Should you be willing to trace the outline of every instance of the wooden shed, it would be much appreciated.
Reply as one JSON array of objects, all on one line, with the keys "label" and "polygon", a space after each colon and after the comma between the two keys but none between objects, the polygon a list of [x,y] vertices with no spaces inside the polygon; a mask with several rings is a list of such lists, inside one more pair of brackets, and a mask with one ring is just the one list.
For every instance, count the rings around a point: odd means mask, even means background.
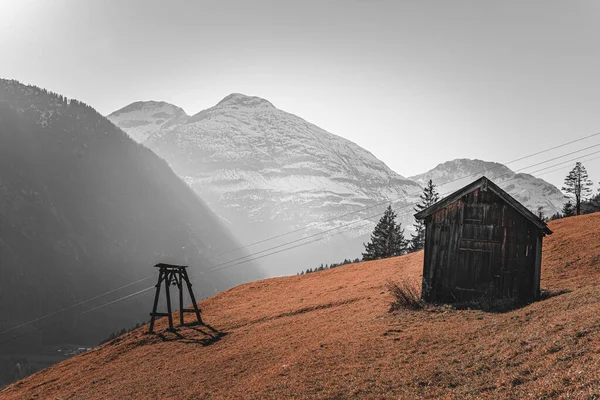
[{"label": "wooden shed", "polygon": [[543,221],[486,177],[482,177],[416,214],[415,218],[425,221],[426,231],[422,289],[422,298],[427,301],[463,301],[485,296],[514,299],[520,301],[530,301],[540,298],[540,288],[542,238],[552,232]]}]

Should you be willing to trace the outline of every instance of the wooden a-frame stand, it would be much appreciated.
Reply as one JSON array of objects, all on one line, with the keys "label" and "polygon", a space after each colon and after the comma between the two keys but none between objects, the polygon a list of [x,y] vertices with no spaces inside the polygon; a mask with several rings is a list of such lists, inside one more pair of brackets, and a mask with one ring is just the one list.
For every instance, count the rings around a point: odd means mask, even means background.
[{"label": "wooden a-frame stand", "polygon": [[[203,324],[200,314],[200,310],[197,305],[192,289],[192,285],[190,281],[186,270],[187,266],[183,266],[164,264],[160,263],[153,266],[159,269],[158,283],[155,285],[156,291],[152,313],[150,313],[151,319],[149,330],[152,334],[156,317],[168,316],[170,330],[174,329],[173,324],[170,293],[169,286],[173,285],[178,287],[179,291],[180,321],[180,325],[184,325],[184,313],[189,312],[195,313],[199,324]],[[167,306],[167,313],[163,313],[157,312],[157,309],[161,285],[164,282]],[[184,281],[187,287],[193,307],[193,309],[184,309],[183,302],[183,285]]]}]

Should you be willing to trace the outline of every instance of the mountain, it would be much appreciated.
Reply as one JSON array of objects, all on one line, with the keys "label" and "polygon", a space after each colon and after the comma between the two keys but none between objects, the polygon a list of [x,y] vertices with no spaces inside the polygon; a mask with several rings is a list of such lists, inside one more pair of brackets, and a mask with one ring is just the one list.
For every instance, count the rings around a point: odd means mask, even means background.
[{"label": "mountain", "polygon": [[114,112],[107,117],[117,126],[122,129],[127,131],[128,135],[138,143],[142,143],[150,136],[161,130],[166,130],[181,124],[185,122],[189,117],[181,108],[165,102],[148,101],[146,102],[135,102],[126,107]]},{"label": "mountain", "polygon": [[[272,258],[260,260],[272,264],[269,270],[272,274],[296,273],[303,267],[359,256],[373,226],[373,221],[360,221],[371,216],[376,220],[389,201],[402,211],[401,220],[412,224],[412,209],[406,206],[415,200],[421,190],[417,184],[394,172],[369,152],[352,142],[328,132],[294,115],[278,109],[265,99],[235,93],[226,97],[217,104],[169,127],[157,130],[142,143],[167,161],[174,171],[188,183],[207,203],[215,213],[225,219],[241,243],[250,243],[307,226],[311,229],[303,231],[304,237],[331,230],[347,223],[355,223],[342,234],[330,237],[327,246],[303,247],[276,260]],[[152,111],[141,113],[145,106],[135,103],[107,117],[133,136],[137,134],[135,129],[122,125],[122,121],[136,120],[142,126],[151,126],[153,119]],[[282,239],[254,248],[253,251],[284,243]],[[285,240],[300,240],[301,234],[286,236]]]},{"label": "mountain", "polygon": [[[27,349],[29,355],[43,347],[60,343],[96,344],[115,330],[146,320],[152,305],[151,290],[144,295],[82,315],[85,311],[152,286],[156,281],[154,264],[158,262],[189,264],[197,298],[202,298],[243,282],[261,277],[261,273],[250,263],[241,268],[207,271],[222,260],[217,254],[239,247],[228,230],[197,195],[154,153],[133,141],[123,132],[89,106],[33,86],[26,86],[16,81],[0,80],[0,332],[30,320],[66,308],[52,317],[0,334],[0,354]],[[71,305],[148,277],[148,279],[76,307]]]},{"label": "mountain", "polygon": [[596,397],[600,388],[599,309],[600,213],[551,221],[548,226],[554,233],[544,239],[542,277],[545,299],[508,312],[495,312],[431,305],[422,310],[388,311],[393,298],[386,289],[387,281],[413,280],[420,283],[424,252],[388,259],[341,266],[327,271],[248,283],[202,301],[200,305],[205,311],[205,320],[214,328],[192,326],[168,333],[165,320],[158,322],[155,335],[147,335],[145,326],[12,385],[0,392],[2,399],[65,398],[92,399],[141,398],[279,399],[286,398],[351,399],[529,398],[549,399],[560,398],[587,399]]},{"label": "mountain", "polygon": [[544,180],[525,173],[515,173],[503,164],[473,159],[455,159],[438,165],[429,171],[408,178],[423,186],[430,178],[439,187],[438,192],[447,194],[451,193],[484,175],[488,177],[533,212],[537,214],[538,207],[542,207],[545,216],[548,217],[560,211],[566,201],[565,196],[559,189]]}]

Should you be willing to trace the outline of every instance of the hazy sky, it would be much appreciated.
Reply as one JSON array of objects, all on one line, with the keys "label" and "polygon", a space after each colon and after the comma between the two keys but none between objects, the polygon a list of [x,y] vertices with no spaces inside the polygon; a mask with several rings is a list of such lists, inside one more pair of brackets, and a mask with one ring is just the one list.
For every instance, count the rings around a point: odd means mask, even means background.
[{"label": "hazy sky", "polygon": [[[0,77],[17,79],[84,101],[105,115],[137,100],[163,100],[183,107],[190,115],[211,106],[233,91],[263,97],[278,107],[365,147],[403,176],[424,172],[441,162],[461,157],[505,162],[539,150],[600,131],[600,1],[497,1],[423,1],[323,1],[216,1],[0,0]],[[600,136],[510,166],[513,170],[600,142]],[[572,163],[542,177],[560,186]],[[597,189],[600,178],[600,158],[585,163]],[[577,155],[549,163],[555,164]]]}]

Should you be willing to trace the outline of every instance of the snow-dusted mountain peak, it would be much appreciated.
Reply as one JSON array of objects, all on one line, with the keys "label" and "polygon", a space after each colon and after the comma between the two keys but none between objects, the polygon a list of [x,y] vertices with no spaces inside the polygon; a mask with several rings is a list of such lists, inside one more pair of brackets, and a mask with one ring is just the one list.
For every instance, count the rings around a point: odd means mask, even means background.
[{"label": "snow-dusted mountain peak", "polygon": [[440,167],[444,167],[446,169],[454,167],[458,167],[466,165],[473,167],[479,166],[486,170],[490,168],[497,167],[501,167],[504,165],[497,162],[480,160],[480,159],[459,158],[440,163],[436,168]]},{"label": "snow-dusted mountain peak", "polygon": [[248,96],[243,94],[237,93],[232,93],[221,100],[214,108],[224,108],[228,107],[237,108],[241,107],[246,108],[275,108],[271,102],[262,98],[254,96]]},{"label": "snow-dusted mountain peak", "polygon": [[538,207],[542,207],[544,213],[548,217],[560,211],[565,201],[564,194],[553,185],[541,179],[525,173],[516,173],[501,163],[487,161],[476,159],[456,159],[439,164],[433,169],[422,174],[416,175],[409,178],[423,186],[430,179],[438,186],[441,194],[447,195],[484,175],[493,181],[532,211],[537,213]]},{"label": "snow-dusted mountain peak", "polygon": [[159,131],[169,129],[184,123],[190,118],[183,109],[175,105],[161,101],[138,101],[127,106],[110,114],[107,118],[117,126],[125,131],[136,141],[140,143]]},{"label": "snow-dusted mountain peak", "polygon": [[148,101],[139,101],[132,103],[125,107],[110,114],[111,116],[115,116],[119,115],[123,113],[127,113],[135,111],[156,111],[164,109],[171,111],[179,110],[183,112],[181,108],[169,103],[162,101],[157,101],[152,100]]},{"label": "snow-dusted mountain peak", "polygon": [[[184,123],[168,130],[164,129],[149,137],[143,144],[166,160],[178,175],[193,188],[223,220],[228,221],[239,240],[246,243],[303,227],[309,227],[307,234],[328,230],[353,222],[352,227],[333,237],[326,247],[315,247],[308,251],[304,248],[294,259],[294,264],[264,260],[272,274],[290,273],[303,267],[359,254],[372,229],[373,221],[368,219],[391,203],[402,212],[401,220],[405,226],[412,223],[412,205],[422,190],[417,184],[396,173],[367,150],[344,138],[328,132],[295,115],[281,110],[265,99],[234,93],[222,99],[219,103],[192,116]],[[337,246],[334,252],[330,246]]]}]

